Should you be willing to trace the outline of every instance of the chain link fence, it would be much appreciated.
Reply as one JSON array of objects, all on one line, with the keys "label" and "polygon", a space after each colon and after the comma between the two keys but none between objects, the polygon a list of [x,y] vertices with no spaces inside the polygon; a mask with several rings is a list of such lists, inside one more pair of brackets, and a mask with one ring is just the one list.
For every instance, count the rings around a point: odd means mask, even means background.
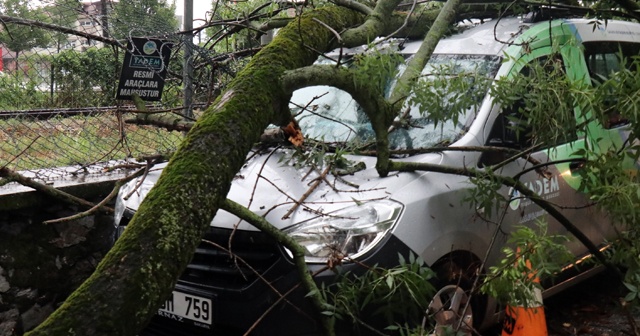
[{"label": "chain link fence", "polygon": [[[127,100],[116,100],[119,79],[128,42],[135,37],[166,41],[173,45],[168,64],[160,65],[166,72],[164,88],[160,101],[146,101],[144,110],[178,114],[190,121],[209,105],[243,62],[224,51],[216,51],[220,38],[203,41],[204,31],[181,32],[174,6],[163,1],[123,0],[118,1],[106,0],[83,2],[74,0],[3,0],[0,4],[0,166],[23,172],[47,171],[46,180],[71,174],[99,172],[106,166],[146,156],[171,153],[181,141],[184,133],[130,122],[140,110]],[[188,60],[184,58],[186,45],[190,47]],[[148,71],[159,72],[158,68],[149,66]],[[193,36],[201,37],[194,45]],[[184,68],[193,69],[186,74]]]}]

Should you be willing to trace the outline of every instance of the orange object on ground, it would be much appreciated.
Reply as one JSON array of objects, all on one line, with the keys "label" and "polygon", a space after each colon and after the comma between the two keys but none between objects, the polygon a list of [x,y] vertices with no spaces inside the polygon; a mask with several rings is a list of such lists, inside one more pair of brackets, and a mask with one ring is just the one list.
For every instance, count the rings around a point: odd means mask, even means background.
[{"label": "orange object on ground", "polygon": [[[502,331],[502,336],[547,336],[548,334],[541,291],[538,287],[534,291],[534,299],[528,303],[527,307],[521,306],[507,306],[505,310],[505,318]],[[528,259],[525,263],[530,270],[531,265]],[[534,282],[539,282],[539,278],[535,277]],[[535,276],[533,273],[531,276]]]},{"label": "orange object on ground", "polygon": [[507,306],[505,313],[505,320],[503,324],[502,336],[546,336],[548,335],[544,310],[543,306],[541,305],[537,307],[515,307]]}]

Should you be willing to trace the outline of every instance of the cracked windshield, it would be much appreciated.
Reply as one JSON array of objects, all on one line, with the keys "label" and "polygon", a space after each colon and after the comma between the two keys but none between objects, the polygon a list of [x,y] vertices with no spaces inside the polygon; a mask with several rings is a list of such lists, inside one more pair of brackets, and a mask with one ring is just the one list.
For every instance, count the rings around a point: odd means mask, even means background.
[{"label": "cracked windshield", "polygon": [[[482,55],[453,55],[439,54],[433,56],[422,72],[422,77],[413,94],[407,99],[409,107],[403,109],[390,128],[389,141],[392,150],[409,150],[450,144],[462,135],[473,119],[476,110],[482,101],[501,63],[501,57]],[[349,144],[358,148],[365,148],[375,143],[375,134],[364,111],[347,92],[331,86],[313,86],[294,91],[290,105],[306,138],[332,143]],[[407,66],[402,63],[397,69],[400,74]],[[389,81],[387,92],[392,88],[396,81]]]}]

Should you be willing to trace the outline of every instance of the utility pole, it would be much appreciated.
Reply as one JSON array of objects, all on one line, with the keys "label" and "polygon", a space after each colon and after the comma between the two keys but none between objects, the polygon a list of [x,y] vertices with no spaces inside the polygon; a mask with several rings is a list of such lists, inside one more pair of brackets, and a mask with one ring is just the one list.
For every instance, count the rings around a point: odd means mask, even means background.
[{"label": "utility pole", "polygon": [[100,0],[100,7],[101,5],[100,14],[100,22],[102,30],[102,33],[103,37],[109,37],[108,14],[107,0]]},{"label": "utility pole", "polygon": [[193,0],[184,0],[183,30],[185,33],[183,35],[185,39],[184,47],[183,74],[183,83],[184,105],[185,109],[184,112],[185,116],[192,118],[193,116],[193,58]]}]

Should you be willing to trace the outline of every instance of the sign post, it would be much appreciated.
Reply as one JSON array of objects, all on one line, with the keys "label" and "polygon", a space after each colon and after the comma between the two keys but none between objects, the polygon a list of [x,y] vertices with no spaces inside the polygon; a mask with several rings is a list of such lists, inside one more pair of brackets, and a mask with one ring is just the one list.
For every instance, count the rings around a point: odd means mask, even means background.
[{"label": "sign post", "polygon": [[171,50],[173,43],[156,39],[142,38],[132,38],[127,45],[127,51],[125,55],[117,91],[116,99],[121,100],[133,100],[133,95],[137,94],[143,101],[160,101],[164,84],[164,79],[167,71]]}]

